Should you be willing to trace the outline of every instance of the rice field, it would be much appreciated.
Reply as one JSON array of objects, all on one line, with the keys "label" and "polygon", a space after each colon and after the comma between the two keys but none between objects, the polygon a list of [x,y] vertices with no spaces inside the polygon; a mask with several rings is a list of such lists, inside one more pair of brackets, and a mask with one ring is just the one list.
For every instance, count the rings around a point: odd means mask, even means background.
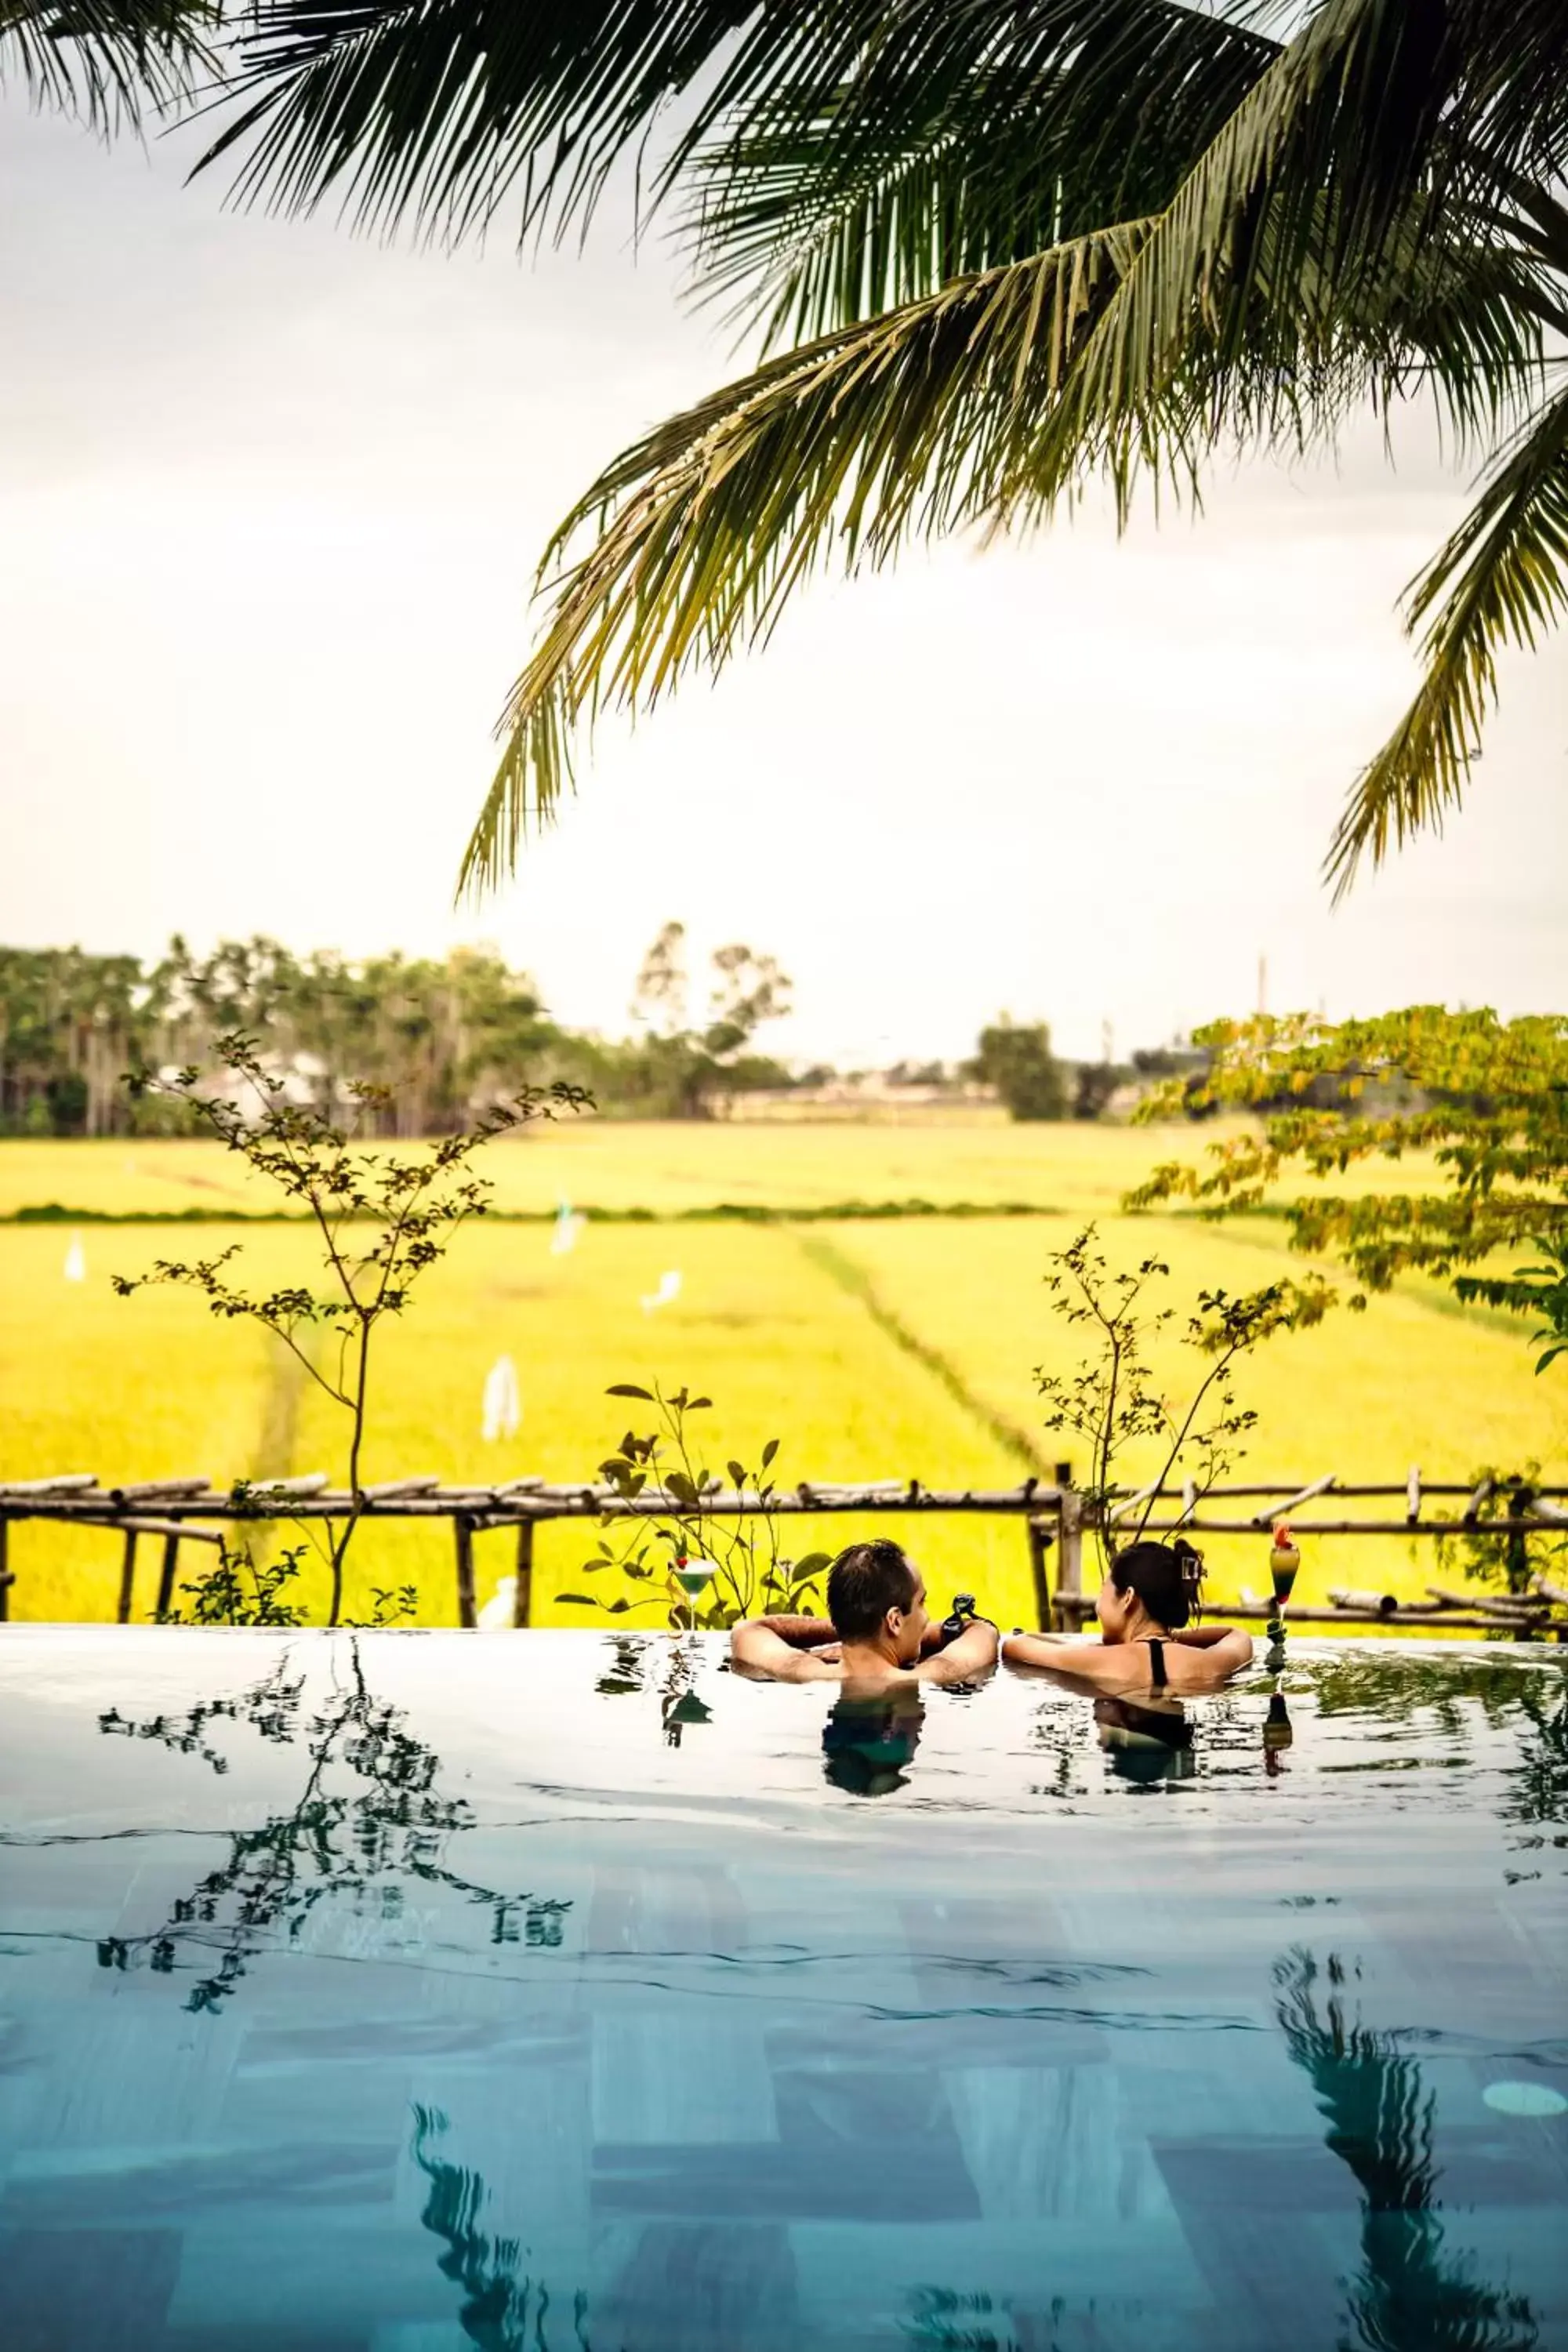
[{"label": "rice field", "polygon": [[[591,1126],[498,1147],[490,1156],[501,1206],[544,1216],[564,1200],[647,1220],[587,1224],[559,1255],[547,1223],[493,1222],[462,1232],[402,1325],[383,1328],[365,1476],[585,1477],[626,1425],[612,1381],[691,1382],[714,1397],[710,1454],[717,1466],[777,1435],[784,1480],[920,1475],[927,1484],[1007,1483],[1075,1448],[1043,1430],[1033,1369],[1069,1361],[1070,1339],[1048,1315],[1040,1279],[1047,1254],[1092,1214],[1113,1257],[1168,1259],[1171,1302],[1185,1308],[1200,1286],[1248,1288],[1295,1267],[1266,1222],[1217,1230],[1185,1217],[1124,1219],[1115,1204],[1156,1158],[1194,1152],[1202,1135],[948,1122],[916,1127]],[[262,1332],[214,1319],[195,1299],[166,1289],[117,1300],[108,1277],[240,1239],[251,1283],[310,1278],[310,1237],[297,1227],[0,1223],[0,1475],[89,1469],[107,1480],[201,1472],[215,1478],[342,1468],[339,1416]],[[1467,1477],[1480,1461],[1568,1463],[1568,1381],[1534,1379],[1518,1326],[1458,1311],[1443,1292],[1414,1285],[1312,1332],[1276,1339],[1244,1373],[1242,1399],[1260,1412],[1245,1474],[1302,1483],[1318,1475]],[[204,1144],[0,1144],[0,1218],[51,1201],[100,1214],[260,1208],[238,1162]],[[120,1557],[113,1534],[18,1528],[10,1536],[16,1616],[89,1618],[112,1614]],[[903,1523],[940,1601],[963,1584],[1009,1623],[1032,1614],[1025,1537],[1018,1524],[963,1518]],[[350,1612],[368,1614],[370,1588],[414,1580],[424,1622],[452,1622],[454,1573],[446,1529],[416,1526],[371,1531],[351,1576]],[[1430,1549],[1395,1540],[1310,1547],[1299,1590],[1306,1600],[1342,1581],[1415,1591],[1434,1570]],[[540,1530],[535,1622],[584,1623],[558,1595],[582,1583],[583,1527]],[[1037,1213],[834,1220],[834,1204],[914,1200],[950,1204],[1032,1203]],[[484,1381],[501,1355],[515,1365],[522,1413],[516,1434],[487,1442],[481,1433]],[[1264,1583],[1261,1539],[1212,1548],[1215,1594]],[[510,1568],[509,1538],[479,1538],[481,1596]],[[847,1540],[856,1523],[839,1517],[799,1526],[798,1549]],[[770,1223],[681,1222],[724,1203],[784,1212]],[[668,1274],[680,1275],[678,1294],[647,1309]]]}]

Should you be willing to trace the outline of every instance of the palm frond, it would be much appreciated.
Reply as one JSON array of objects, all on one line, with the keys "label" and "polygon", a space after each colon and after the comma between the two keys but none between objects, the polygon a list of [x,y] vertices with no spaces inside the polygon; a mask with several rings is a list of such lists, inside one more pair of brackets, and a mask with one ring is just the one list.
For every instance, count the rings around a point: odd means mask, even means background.
[{"label": "palm frond", "polygon": [[709,294],[742,294],[747,315],[766,320],[769,339],[812,336],[932,292],[944,279],[1010,262],[1105,223],[1159,211],[1279,47],[1237,10],[1218,13],[1166,0],[1034,0],[1000,11],[991,0],[897,0],[841,85],[826,84],[816,58],[806,75],[784,78],[691,156],[686,224]]},{"label": "palm frond", "polygon": [[780,79],[815,72],[839,79],[886,12],[883,0],[254,0],[253,26],[225,93],[238,107],[196,167],[238,158],[237,196],[286,211],[307,211],[334,192],[357,224],[389,231],[406,221],[450,241],[487,227],[515,194],[521,235],[587,219],[617,158],[643,152],[657,121],[673,108],[680,117],[650,183],[657,194],[718,121],[764,100]]},{"label": "palm frond", "polygon": [[1551,273],[1536,254],[1496,229],[1497,179],[1444,149],[1434,130],[1433,68],[1415,12],[1392,0],[1329,0],[1261,75],[1181,184],[1082,352],[1056,425],[1063,449],[1119,430],[1148,408],[1201,338],[1226,398],[1223,429],[1244,439],[1293,429],[1300,438],[1330,436],[1350,404],[1370,394],[1390,402],[1418,379],[1462,439],[1517,417],[1541,359],[1540,312]]},{"label": "palm frond", "polygon": [[1532,648],[1568,610],[1568,392],[1533,420],[1489,481],[1473,509],[1410,592],[1410,625],[1432,619],[1423,642],[1426,673],[1420,690],[1386,744],[1358,779],[1335,836],[1327,868],[1340,898],[1350,886],[1363,857],[1380,864],[1393,845],[1425,829],[1440,830],[1446,813],[1459,803],[1486,716],[1497,699],[1497,650],[1507,643]]},{"label": "palm frond", "polygon": [[[571,778],[574,733],[605,707],[646,710],[693,667],[717,674],[739,647],[766,639],[792,590],[829,562],[847,572],[885,563],[910,537],[940,534],[995,513],[1068,371],[1077,341],[1134,258],[1151,224],[1131,221],[1010,266],[947,285],[932,297],[772,362],[658,428],[611,466],[563,523],[544,562],[560,560],[584,529],[594,541],[560,578],[537,649],[517,683],[501,723],[503,752],[465,859],[459,888],[492,884],[511,863],[528,824],[548,814]],[[1146,420],[1178,464],[1181,424],[1174,403],[1167,418]]]},{"label": "palm frond", "polygon": [[213,66],[205,37],[218,27],[219,0],[0,0],[0,86],[15,79],[35,107],[76,115],[101,132],[138,123],[144,110],[161,110],[187,96]]}]

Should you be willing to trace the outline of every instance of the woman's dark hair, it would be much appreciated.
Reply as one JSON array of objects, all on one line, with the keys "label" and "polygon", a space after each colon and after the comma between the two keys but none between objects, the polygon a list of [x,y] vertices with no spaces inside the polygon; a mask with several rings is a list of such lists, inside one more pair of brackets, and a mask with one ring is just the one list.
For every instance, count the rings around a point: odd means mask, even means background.
[{"label": "woman's dark hair", "polygon": [[827,1612],[836,1632],[845,1640],[865,1640],[878,1633],[889,1610],[909,1611],[918,1586],[914,1570],[900,1545],[889,1539],[876,1539],[849,1545],[837,1557],[829,1571],[826,1588]]},{"label": "woman's dark hair", "polygon": [[1202,1554],[1179,1537],[1173,1545],[1148,1539],[1137,1542],[1111,1559],[1109,1573],[1117,1591],[1134,1593],[1156,1622],[1173,1632],[1187,1626],[1198,1605],[1203,1570]]}]

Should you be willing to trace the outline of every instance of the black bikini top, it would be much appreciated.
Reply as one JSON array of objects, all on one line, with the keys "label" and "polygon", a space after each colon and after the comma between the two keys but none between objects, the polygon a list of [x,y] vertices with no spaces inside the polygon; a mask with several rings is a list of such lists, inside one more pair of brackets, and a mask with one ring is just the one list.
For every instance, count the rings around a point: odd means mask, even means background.
[{"label": "black bikini top", "polygon": [[1145,1637],[1145,1644],[1150,1650],[1152,1688],[1157,1691],[1167,1687],[1163,1639],[1155,1637]]}]

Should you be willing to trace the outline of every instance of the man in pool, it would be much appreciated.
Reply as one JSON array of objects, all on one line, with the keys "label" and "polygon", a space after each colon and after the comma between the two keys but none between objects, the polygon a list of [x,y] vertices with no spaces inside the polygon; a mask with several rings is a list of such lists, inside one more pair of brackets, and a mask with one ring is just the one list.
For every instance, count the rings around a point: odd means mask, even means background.
[{"label": "man in pool", "polygon": [[998,1631],[987,1620],[973,1618],[951,1638],[927,1613],[924,1580],[898,1543],[879,1539],[849,1545],[833,1562],[826,1583],[827,1622],[805,1616],[773,1615],[748,1620],[733,1627],[731,1652],[737,1665],[761,1676],[789,1681],[835,1681],[866,1693],[907,1681],[948,1685],[963,1683],[994,1666],[998,1653]]}]

